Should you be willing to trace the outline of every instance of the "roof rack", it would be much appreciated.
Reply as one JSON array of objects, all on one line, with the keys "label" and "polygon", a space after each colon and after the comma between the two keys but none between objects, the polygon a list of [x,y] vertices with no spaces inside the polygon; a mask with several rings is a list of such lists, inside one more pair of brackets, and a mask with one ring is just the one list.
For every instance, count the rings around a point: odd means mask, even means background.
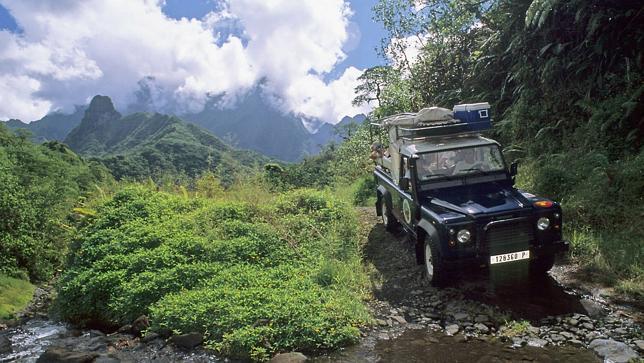
[{"label": "roof rack", "polygon": [[416,113],[401,113],[370,123],[371,127],[376,127],[387,130],[390,143],[411,141],[450,136],[469,136],[478,134],[491,128],[491,123],[488,103],[454,105],[454,111],[438,107],[425,108]]},{"label": "roof rack", "polygon": [[[450,120],[448,121],[432,123],[427,126],[415,127],[390,126],[393,132],[389,135],[396,138],[394,140],[409,141],[416,141],[437,138],[443,138],[447,136],[468,136],[481,134],[482,130],[476,128],[478,123],[466,123],[459,120]],[[373,121],[370,125],[382,128],[388,128],[381,124]],[[480,122],[481,126],[484,126],[485,122]]]}]

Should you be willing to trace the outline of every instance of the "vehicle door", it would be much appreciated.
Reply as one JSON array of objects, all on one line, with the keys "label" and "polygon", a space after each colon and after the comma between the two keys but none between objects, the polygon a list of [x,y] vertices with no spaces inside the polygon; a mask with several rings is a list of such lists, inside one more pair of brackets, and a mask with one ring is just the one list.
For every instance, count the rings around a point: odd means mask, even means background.
[{"label": "vehicle door", "polygon": [[401,165],[401,175],[408,180],[406,188],[404,188],[404,185],[400,185],[400,193],[398,193],[392,199],[394,214],[398,221],[409,228],[413,228],[415,219],[414,216],[415,208],[415,204],[413,201],[412,194],[413,183],[411,181],[414,176],[410,167],[410,161],[408,157],[404,156],[403,155]]}]

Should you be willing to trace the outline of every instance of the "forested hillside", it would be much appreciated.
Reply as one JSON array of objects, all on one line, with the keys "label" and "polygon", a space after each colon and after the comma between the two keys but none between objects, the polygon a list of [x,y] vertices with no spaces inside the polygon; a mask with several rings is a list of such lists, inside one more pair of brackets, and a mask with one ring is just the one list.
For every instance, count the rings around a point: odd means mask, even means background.
[{"label": "forested hillside", "polygon": [[99,158],[112,172],[117,179],[130,178],[141,180],[150,177],[158,180],[161,176],[184,174],[190,177],[195,177],[207,171],[217,171],[222,178],[230,182],[235,173],[247,172],[261,164],[266,159],[258,154],[243,150],[236,150],[199,127],[186,123],[176,117],[154,113],[136,113],[123,117],[115,109],[108,96],[95,96],[90,104],[80,125],[71,131],[65,141],[72,149],[85,156]]},{"label": "forested hillside", "polygon": [[38,120],[29,123],[25,123],[20,120],[12,119],[4,122],[4,125],[11,129],[25,129],[29,131],[35,142],[54,141],[60,141],[64,140],[71,130],[79,125],[84,113],[85,107],[77,106],[74,112],[70,114],[59,112],[54,112],[49,114]]},{"label": "forested hillside", "polygon": [[381,52],[392,61],[389,66],[371,68],[363,74],[356,103],[369,102],[377,106],[373,114],[375,118],[405,111],[415,111],[426,106],[441,106],[451,108],[454,104],[487,101],[493,105],[494,134],[506,147],[506,155],[520,162],[519,186],[561,201],[568,221],[568,236],[574,243],[573,254],[613,276],[617,274],[628,279],[621,287],[641,289],[644,268],[642,262],[644,231],[639,225],[644,209],[644,154],[641,148],[644,129],[644,88],[642,69],[644,58],[644,14],[640,1],[561,1],[555,0],[453,1],[431,0],[414,5],[405,0],[381,0],[374,10],[376,19],[389,31]]},{"label": "forested hillside", "polygon": [[50,279],[55,270],[62,266],[72,230],[68,226],[71,222],[72,208],[79,205],[83,197],[93,193],[100,193],[101,187],[112,179],[109,173],[101,164],[81,159],[65,145],[54,141],[35,146],[29,139],[30,134],[22,133],[15,134],[0,124],[0,242],[0,274],[26,278],[36,282]]}]

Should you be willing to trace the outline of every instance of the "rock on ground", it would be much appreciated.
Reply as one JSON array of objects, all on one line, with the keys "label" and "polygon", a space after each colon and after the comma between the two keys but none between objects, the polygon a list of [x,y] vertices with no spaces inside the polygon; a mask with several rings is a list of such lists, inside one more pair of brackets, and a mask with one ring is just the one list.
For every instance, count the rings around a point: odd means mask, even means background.
[{"label": "rock on ground", "polygon": [[627,345],[624,343],[608,339],[595,339],[589,344],[589,348],[593,350],[606,361],[610,361],[616,363],[625,363],[640,356],[637,353]]},{"label": "rock on ground", "polygon": [[187,334],[173,336],[169,339],[173,344],[179,348],[186,349],[191,349],[203,343],[203,336],[199,333],[189,333]]},{"label": "rock on ground", "polygon": [[303,354],[298,352],[291,352],[289,353],[284,353],[278,354],[271,359],[270,362],[273,363],[299,363],[307,361],[308,358]]},{"label": "rock on ground", "polygon": [[453,324],[445,327],[445,330],[448,335],[455,335],[459,330],[460,329],[458,325],[454,324]]},{"label": "rock on ground", "polygon": [[53,347],[47,349],[38,359],[36,362],[39,363],[89,363],[94,361],[99,355],[95,353],[85,353],[70,351],[63,348],[57,347]]},{"label": "rock on ground", "polygon": [[6,337],[2,336],[0,336],[0,354],[12,353],[12,344],[10,340]]}]

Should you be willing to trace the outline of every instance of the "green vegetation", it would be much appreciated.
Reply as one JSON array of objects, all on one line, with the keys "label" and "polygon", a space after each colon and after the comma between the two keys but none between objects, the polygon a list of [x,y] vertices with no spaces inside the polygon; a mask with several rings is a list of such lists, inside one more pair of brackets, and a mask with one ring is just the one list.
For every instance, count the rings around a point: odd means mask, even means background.
[{"label": "green vegetation", "polygon": [[68,241],[72,233],[68,217],[74,205],[79,202],[82,196],[96,190],[97,183],[102,183],[111,179],[106,169],[99,164],[85,161],[72,152],[68,147],[55,141],[37,145],[29,142],[29,135],[20,130],[17,136],[0,124],[0,273],[14,277],[27,278],[34,282],[48,280],[64,261]]},{"label": "green vegetation", "polygon": [[84,113],[84,107],[77,106],[72,114],[66,114],[59,112],[50,113],[39,120],[34,121],[27,124],[19,120],[14,119],[3,122],[5,126],[13,130],[20,129],[24,129],[29,131],[32,137],[35,142],[43,142],[56,140],[60,141],[64,140],[71,130],[80,124],[82,118]]},{"label": "green vegetation", "polygon": [[531,326],[530,322],[523,320],[518,321],[513,320],[509,321],[505,321],[505,325],[502,326],[499,333],[503,336],[511,338],[527,334],[529,329]]},{"label": "green vegetation", "polygon": [[[415,111],[426,106],[441,106],[451,108],[454,104],[487,101],[493,105],[494,136],[506,146],[506,155],[521,162],[518,186],[562,202],[567,225],[565,236],[572,241],[573,255],[582,265],[600,271],[621,290],[641,296],[644,292],[644,230],[638,226],[644,211],[644,153],[641,148],[644,125],[643,79],[644,41],[644,15],[638,2],[620,2],[541,0],[463,1],[429,0],[414,3],[404,0],[380,0],[375,9],[374,18],[382,23],[388,33],[381,51],[392,60],[391,65],[369,69],[362,76],[355,104],[377,102],[373,117],[380,117],[403,111]],[[408,57],[410,42],[422,42],[416,60]]]},{"label": "green vegetation", "polygon": [[234,149],[224,143],[218,138],[198,127],[184,122],[177,117],[153,113],[137,113],[122,117],[115,109],[109,97],[103,96],[95,96],[90,104],[80,125],[71,131],[65,140],[72,150],[89,157],[93,157],[107,166],[117,180],[125,179],[144,180],[150,177],[158,181],[168,177],[173,178],[187,179],[196,177],[207,171],[215,172],[227,185],[232,184],[236,175],[246,173],[258,168],[267,159],[252,152]]},{"label": "green vegetation", "polygon": [[[360,327],[370,321],[362,300],[368,293],[368,281],[361,264],[356,217],[351,207],[323,192],[310,190],[297,190],[274,196],[259,186],[243,185],[250,190],[247,200],[240,202],[238,193],[220,194],[214,199],[161,192],[141,186],[126,187],[101,203],[83,220],[73,243],[69,266],[59,281],[57,308],[63,318],[76,323],[114,327],[129,323],[141,314],[149,314],[153,329],[167,328],[183,333],[195,331],[203,333],[209,346],[229,356],[257,360],[268,359],[274,352],[290,350],[314,351],[342,346],[357,341]],[[266,195],[269,200],[258,200],[257,195]]]},{"label": "green vegetation", "polygon": [[7,275],[0,274],[0,321],[3,319],[9,319],[16,313],[24,309],[31,300],[35,287],[27,281],[6,276]]}]

